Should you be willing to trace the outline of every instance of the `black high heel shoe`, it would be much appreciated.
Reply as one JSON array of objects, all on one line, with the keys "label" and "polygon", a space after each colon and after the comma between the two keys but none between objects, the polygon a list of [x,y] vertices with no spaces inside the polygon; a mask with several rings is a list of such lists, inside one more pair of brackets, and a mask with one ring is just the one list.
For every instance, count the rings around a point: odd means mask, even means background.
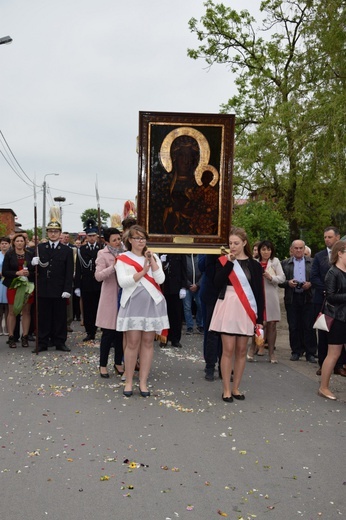
[{"label": "black high heel shoe", "polygon": [[132,390],[126,391],[124,388],[123,393],[123,395],[126,397],[131,397],[133,395],[133,391]]},{"label": "black high heel shoe", "polygon": [[124,373],[124,371],[119,371],[119,370],[116,365],[115,363],[114,365],[114,369],[117,375],[122,376]]},{"label": "black high heel shoe", "polygon": [[108,379],[110,377],[108,373],[101,373],[101,370],[99,369],[101,379],[102,378],[106,378]]},{"label": "black high heel shoe", "polygon": [[143,397],[149,397],[151,395],[150,392],[151,391],[142,391],[139,387],[140,395]]},{"label": "black high heel shoe", "polygon": [[245,400],[245,395],[243,394],[236,394],[232,393],[232,397],[237,400]]}]

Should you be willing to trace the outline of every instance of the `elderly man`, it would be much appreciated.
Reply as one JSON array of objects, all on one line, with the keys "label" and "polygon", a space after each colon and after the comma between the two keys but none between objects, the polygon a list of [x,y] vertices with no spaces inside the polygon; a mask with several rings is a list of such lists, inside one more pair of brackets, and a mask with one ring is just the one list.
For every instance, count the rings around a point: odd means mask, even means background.
[{"label": "elderly man", "polygon": [[[329,260],[332,247],[340,238],[340,232],[335,226],[329,226],[324,229],[324,236],[325,248],[317,253],[314,258],[311,271],[311,282],[314,289],[314,294],[313,298],[315,319],[316,318],[322,307],[324,299],[324,279],[330,267]],[[319,330],[318,333],[318,361],[320,368],[317,370],[316,375],[321,375],[321,367],[328,351],[328,339],[327,332]],[[346,377],[346,371],[343,366],[345,355],[343,352],[334,368],[334,373],[341,376]]]},{"label": "elderly man", "polygon": [[73,268],[73,254],[71,249],[60,243],[61,227],[60,223],[53,219],[47,225],[48,242],[38,245],[38,256],[33,258],[32,264],[38,266],[38,351],[46,351],[49,345],[49,340],[59,351],[69,352],[70,350],[65,344],[67,337],[67,301],[70,297],[72,292]]},{"label": "elderly man", "polygon": [[312,259],[304,256],[305,244],[303,240],[294,240],[291,245],[291,250],[292,256],[282,262],[283,270],[287,280],[279,286],[285,289],[284,299],[289,329],[289,338],[291,350],[291,361],[298,361],[305,351],[306,361],[312,363],[316,363],[315,355],[316,351],[316,336],[313,328],[314,318],[314,309],[312,301],[312,291],[310,277],[312,263]]}]

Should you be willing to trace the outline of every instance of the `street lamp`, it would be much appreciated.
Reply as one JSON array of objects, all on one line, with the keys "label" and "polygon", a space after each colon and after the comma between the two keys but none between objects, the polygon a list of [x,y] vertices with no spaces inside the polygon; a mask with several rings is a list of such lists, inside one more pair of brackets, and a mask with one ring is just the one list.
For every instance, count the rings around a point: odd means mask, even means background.
[{"label": "street lamp", "polygon": [[9,36],[4,36],[6,37],[1,37],[0,40],[0,45],[3,44],[8,44],[12,42],[13,41],[11,37]]},{"label": "street lamp", "polygon": [[44,174],[43,191],[43,209],[42,228],[42,238],[45,238],[46,236],[46,187],[47,189],[46,177],[50,175],[57,176],[60,174],[56,173],[49,173],[45,175]]}]

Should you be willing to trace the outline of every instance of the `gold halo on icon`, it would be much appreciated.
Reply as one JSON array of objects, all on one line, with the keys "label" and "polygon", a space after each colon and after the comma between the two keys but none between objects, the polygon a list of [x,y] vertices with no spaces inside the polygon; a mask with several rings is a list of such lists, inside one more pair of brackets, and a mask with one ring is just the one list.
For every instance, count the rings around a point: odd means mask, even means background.
[{"label": "gold halo on icon", "polygon": [[174,140],[181,136],[189,136],[195,139],[198,143],[200,154],[200,159],[194,174],[196,182],[200,187],[202,184],[202,176],[205,170],[211,171],[213,175],[213,180],[209,183],[212,187],[216,185],[219,179],[219,174],[215,167],[208,164],[210,157],[210,149],[208,141],[203,134],[194,128],[190,127],[178,127],[170,132],[164,139],[162,143],[159,156],[160,156],[160,160],[163,166],[168,173],[172,172],[173,167],[171,155],[171,147]]}]

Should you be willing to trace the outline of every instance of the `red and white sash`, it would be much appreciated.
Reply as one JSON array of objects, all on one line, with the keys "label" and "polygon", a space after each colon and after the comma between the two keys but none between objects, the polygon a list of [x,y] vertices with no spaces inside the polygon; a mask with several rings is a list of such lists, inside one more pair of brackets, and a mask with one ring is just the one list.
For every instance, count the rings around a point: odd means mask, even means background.
[{"label": "red and white sash", "polygon": [[[137,262],[133,259],[128,257],[126,254],[122,254],[117,257],[117,261],[122,261],[127,264],[133,267],[134,267],[137,272],[141,272],[143,270],[143,266]],[[145,273],[144,278],[147,280],[162,294],[162,291],[160,285],[155,281],[153,277],[152,277]],[[168,334],[168,329],[165,329],[161,331],[160,340],[166,343]]]},{"label": "red and white sash", "polygon": [[[143,270],[143,266],[137,262],[133,259],[128,257],[126,254],[122,254],[117,257],[117,261],[122,261],[127,264],[133,267],[134,267],[137,272],[141,272]],[[160,285],[155,281],[153,277],[152,277],[145,273],[144,278],[147,279],[161,294],[162,292]]]},{"label": "red and white sash", "polygon": [[[257,305],[252,289],[248,280],[245,274],[238,261],[235,259],[233,262],[234,266],[229,276],[231,282],[238,297],[246,312],[255,326],[256,326],[257,316]],[[224,266],[228,260],[226,256],[220,256],[219,259],[220,263]]]}]

